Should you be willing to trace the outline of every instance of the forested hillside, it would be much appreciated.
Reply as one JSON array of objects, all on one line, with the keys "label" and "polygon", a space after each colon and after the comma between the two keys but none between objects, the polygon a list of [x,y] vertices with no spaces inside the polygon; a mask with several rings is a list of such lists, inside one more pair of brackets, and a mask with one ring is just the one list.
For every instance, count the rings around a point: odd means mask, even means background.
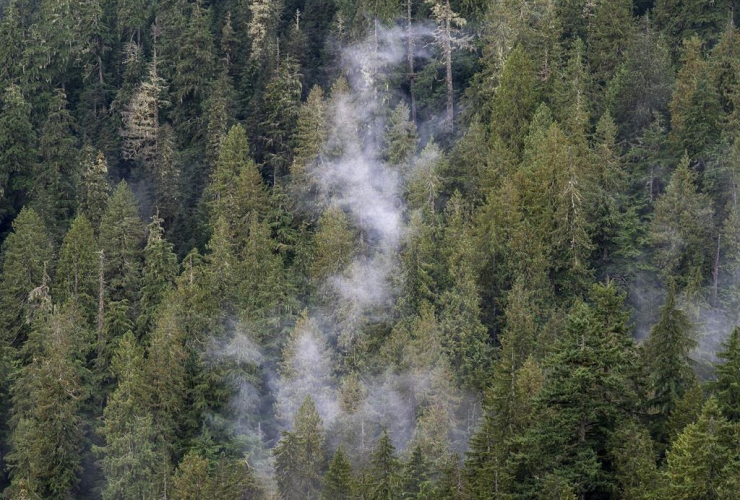
[{"label": "forested hillside", "polygon": [[0,0],[0,491],[7,500],[734,500],[740,498],[740,39],[737,0]]}]

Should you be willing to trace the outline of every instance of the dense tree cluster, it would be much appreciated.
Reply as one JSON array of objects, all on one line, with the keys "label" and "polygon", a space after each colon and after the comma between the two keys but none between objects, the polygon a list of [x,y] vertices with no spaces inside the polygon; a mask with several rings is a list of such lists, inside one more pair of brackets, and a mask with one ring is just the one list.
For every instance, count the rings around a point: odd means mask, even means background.
[{"label": "dense tree cluster", "polygon": [[[29,0],[0,0],[0,488],[6,499],[558,500],[727,500],[740,498],[740,37],[737,0]],[[367,154],[366,149],[397,178],[403,236],[390,252],[336,193],[349,179],[326,179],[328,165]],[[385,278],[390,300],[362,311],[341,293],[359,269],[382,264],[392,269]],[[383,72],[372,66],[391,37],[404,55]],[[367,85],[367,117],[348,114],[357,80]],[[360,75],[347,71],[346,48],[352,46],[368,59]]]}]

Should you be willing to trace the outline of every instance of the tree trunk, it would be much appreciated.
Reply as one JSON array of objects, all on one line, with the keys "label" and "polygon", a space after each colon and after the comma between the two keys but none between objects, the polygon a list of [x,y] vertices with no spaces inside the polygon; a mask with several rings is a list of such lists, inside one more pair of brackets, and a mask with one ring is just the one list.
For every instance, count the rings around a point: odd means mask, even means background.
[{"label": "tree trunk", "polygon": [[451,19],[452,13],[449,0],[446,0],[446,17],[444,21],[444,48],[443,48],[446,66],[446,80],[447,94],[446,121],[445,125],[448,132],[454,132],[454,101],[454,93],[452,77],[452,64],[451,60],[452,46]]},{"label": "tree trunk", "polygon": [[98,304],[97,327],[98,350],[98,354],[100,354],[102,350],[104,323],[104,291],[105,287],[104,274],[104,251],[100,249],[99,254],[100,255],[99,262],[99,283]]},{"label": "tree trunk", "polygon": [[412,22],[412,0],[407,0],[407,46],[409,90],[411,107],[411,121],[416,124],[416,105],[414,91],[413,87],[415,79],[414,60],[414,40]]}]

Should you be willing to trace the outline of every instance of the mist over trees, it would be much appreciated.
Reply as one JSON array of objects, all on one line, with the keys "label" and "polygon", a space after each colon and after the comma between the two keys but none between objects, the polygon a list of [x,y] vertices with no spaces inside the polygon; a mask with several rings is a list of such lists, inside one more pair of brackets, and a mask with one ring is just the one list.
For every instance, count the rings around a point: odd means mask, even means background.
[{"label": "mist over trees", "polygon": [[0,0],[0,497],[10,500],[675,500],[740,499],[740,39],[736,0],[16,0]]}]

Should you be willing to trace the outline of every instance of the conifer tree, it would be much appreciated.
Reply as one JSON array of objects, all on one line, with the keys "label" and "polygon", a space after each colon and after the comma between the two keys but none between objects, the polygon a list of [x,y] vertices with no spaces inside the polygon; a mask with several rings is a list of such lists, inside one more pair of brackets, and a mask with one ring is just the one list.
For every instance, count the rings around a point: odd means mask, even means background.
[{"label": "conifer tree", "polygon": [[209,462],[207,459],[200,456],[194,451],[190,451],[182,460],[177,469],[173,482],[172,498],[175,500],[198,500],[205,498],[208,488]]},{"label": "conifer tree", "polygon": [[614,474],[624,500],[648,500],[656,497],[657,493],[661,491],[662,479],[656,464],[657,453],[654,449],[654,444],[648,431],[638,423],[633,421],[627,421],[611,436],[610,452],[614,465]]},{"label": "conifer tree", "polygon": [[713,385],[718,405],[723,414],[729,421],[734,422],[740,421],[740,327],[736,327],[730,334],[721,351],[717,353],[717,357],[721,360],[716,366],[716,380]]},{"label": "conifer tree", "polygon": [[148,236],[147,243],[143,251],[144,259],[140,289],[141,294],[139,315],[137,319],[137,329],[143,333],[148,331],[152,324],[158,307],[173,282],[178,270],[177,258],[173,251],[173,245],[164,238],[163,220],[154,214],[148,228]]},{"label": "conifer tree", "polygon": [[54,237],[57,241],[62,237],[61,233],[68,225],[77,205],[77,191],[81,178],[81,173],[78,166],[78,157],[74,135],[76,125],[67,107],[66,94],[57,88],[49,105],[49,112],[41,130],[39,141],[39,151],[41,159],[32,194],[35,206],[47,225],[55,231]]},{"label": "conifer tree", "polygon": [[33,184],[32,172],[34,172],[37,160],[36,137],[31,121],[31,106],[24,98],[18,85],[11,85],[4,89],[2,100],[2,107],[0,111],[0,159],[0,222],[6,225],[8,220],[13,218],[23,203],[26,194]]},{"label": "conifer tree", "polygon": [[667,456],[667,494],[672,498],[686,500],[699,498],[706,499],[728,499],[737,494],[740,474],[739,452],[736,444],[737,440],[736,431],[721,413],[716,399],[710,398],[705,404],[701,415],[696,423],[688,425],[674,443]]},{"label": "conifer tree", "polygon": [[322,88],[317,85],[312,88],[307,98],[298,111],[295,133],[292,139],[293,147],[293,161],[290,167],[290,172],[293,190],[300,196],[316,190],[309,172],[311,167],[318,159],[322,148],[326,142],[327,136],[326,116],[327,106]]},{"label": "conifer tree", "polygon": [[14,406],[12,420],[13,432],[10,440],[13,450],[7,458],[10,465],[11,491],[18,490],[22,481],[25,488],[42,498],[57,499],[73,499],[80,479],[83,441],[83,405],[89,394],[87,371],[84,366],[84,360],[91,347],[90,332],[85,326],[81,315],[72,303],[51,315],[30,334],[28,344],[39,347],[29,364],[22,368],[13,391]]},{"label": "conifer tree", "polygon": [[589,60],[594,71],[596,80],[600,82],[609,82],[625,55],[633,27],[632,16],[632,3],[628,0],[621,0],[617,1],[597,1],[589,27],[588,46]]},{"label": "conifer tree", "polygon": [[274,185],[278,178],[285,174],[292,161],[291,140],[295,132],[300,108],[300,99],[302,91],[300,68],[296,61],[290,57],[286,57],[279,65],[271,80],[265,85],[263,114],[260,126],[260,137],[264,147],[264,155],[268,169],[267,174]]},{"label": "conifer tree", "polygon": [[708,274],[711,253],[714,247],[712,239],[713,225],[713,210],[706,194],[699,193],[696,184],[696,174],[691,168],[688,156],[684,157],[674,172],[664,194],[656,202],[654,219],[652,225],[652,238],[656,248],[655,256],[657,265],[664,280],[674,277],[681,288],[689,286],[691,278],[698,275],[702,281]]},{"label": "conifer tree", "polygon": [[321,285],[323,281],[331,276],[341,274],[352,260],[355,252],[355,238],[347,216],[341,208],[334,206],[328,208],[318,221],[318,229],[314,237],[314,253],[311,266],[311,276],[316,286]]},{"label": "conifer tree", "polygon": [[416,151],[418,139],[415,123],[410,118],[410,111],[408,105],[402,100],[390,114],[386,131],[386,156],[390,164],[405,167]]},{"label": "conifer tree", "polygon": [[696,343],[692,336],[693,326],[686,313],[678,309],[675,286],[671,286],[660,313],[660,319],[652,329],[646,345],[652,380],[653,394],[652,403],[656,409],[654,433],[658,440],[664,440],[667,432],[666,425],[667,420],[686,391],[693,384],[694,376],[690,354]]},{"label": "conifer tree", "polygon": [[447,267],[449,271],[450,287],[440,298],[441,309],[440,318],[443,331],[443,344],[449,355],[451,364],[461,382],[471,387],[481,387],[486,378],[488,368],[487,363],[488,353],[487,333],[480,319],[480,306],[474,268],[472,239],[458,192],[448,203],[447,212],[447,225],[445,237],[445,246],[450,252],[447,263]]},{"label": "conifer tree", "polygon": [[529,123],[536,110],[538,99],[538,89],[535,66],[524,46],[519,43],[509,54],[503,67],[500,79],[500,84],[492,103],[490,130],[497,134],[512,151],[517,152],[521,149],[523,139],[527,134]]},{"label": "conifer tree", "polygon": [[62,241],[53,290],[56,301],[62,304],[69,302],[75,303],[84,314],[90,325],[92,325],[97,309],[97,300],[99,275],[97,244],[95,240],[92,226],[84,215],[78,215],[74,220],[69,230]]},{"label": "conifer tree", "polygon": [[312,398],[308,395],[296,413],[293,423],[293,430],[284,432],[280,441],[274,450],[276,475],[279,490],[282,497],[287,500],[310,499],[320,499],[322,488],[322,477],[326,464],[324,441],[323,425]]},{"label": "conifer tree", "polygon": [[107,179],[108,171],[108,167],[107,162],[102,152],[98,152],[96,158],[91,157],[86,159],[87,163],[83,172],[79,206],[81,211],[90,222],[97,235],[106,209],[111,188]]},{"label": "conifer tree", "polygon": [[145,363],[143,350],[138,344],[132,333],[128,332],[120,340],[111,364],[111,368],[117,381],[117,386],[105,407],[103,423],[100,433],[106,443],[95,450],[101,457],[102,468],[106,481],[102,491],[103,500],[131,500],[147,498],[152,494],[157,460],[155,449],[155,435],[151,415],[148,409],[149,394],[146,382]]},{"label": "conifer tree", "polygon": [[350,463],[340,446],[334,454],[325,476],[321,498],[323,500],[348,500],[352,498],[352,468]]},{"label": "conifer tree", "polygon": [[403,493],[402,486],[401,465],[395,454],[395,448],[387,431],[384,428],[383,432],[376,442],[370,458],[371,466],[369,471],[370,489],[368,493],[368,498],[372,500],[394,500],[401,499]]},{"label": "conifer tree", "polygon": [[246,132],[240,125],[235,125],[230,129],[221,146],[219,157],[210,185],[207,189],[211,226],[215,228],[215,223],[220,217],[224,217],[230,229],[235,235],[238,230],[246,230],[245,222],[251,213],[263,214],[266,210],[267,198],[257,166],[249,155],[249,147]]},{"label": "conifer tree", "polygon": [[138,295],[137,286],[140,278],[141,266],[141,248],[144,236],[144,226],[138,215],[138,206],[133,193],[125,181],[120,181],[110,199],[100,225],[100,245],[105,257],[105,270],[107,291],[111,300],[119,301],[124,299],[128,300],[130,305],[134,303]]},{"label": "conifer tree", "polygon": [[44,282],[52,265],[53,249],[42,220],[33,209],[24,208],[13,222],[13,232],[3,241],[2,284],[0,295],[0,303],[2,307],[0,318],[2,324],[4,341],[10,344],[22,341],[28,332],[31,307],[28,300],[29,294]]}]

